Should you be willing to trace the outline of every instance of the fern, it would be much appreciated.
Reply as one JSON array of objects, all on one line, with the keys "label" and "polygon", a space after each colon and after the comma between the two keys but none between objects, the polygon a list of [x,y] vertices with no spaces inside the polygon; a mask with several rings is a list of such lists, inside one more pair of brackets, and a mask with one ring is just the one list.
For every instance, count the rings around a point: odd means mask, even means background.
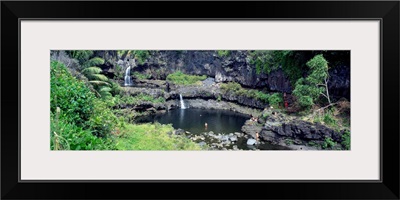
[{"label": "fern", "polygon": [[97,67],[90,67],[83,69],[82,72],[83,73],[86,75],[94,74],[98,74],[102,71],[101,68]]},{"label": "fern", "polygon": [[93,81],[88,81],[92,84],[97,86],[108,85],[106,86],[111,86],[111,84],[107,82],[103,81],[91,80]]},{"label": "fern", "polygon": [[85,68],[93,66],[101,65],[104,64],[105,60],[104,62],[104,59],[98,57],[94,57],[96,58],[93,58],[84,63],[85,64]]},{"label": "fern", "polygon": [[111,90],[113,90],[109,87],[105,86],[101,87],[100,87],[99,91],[98,91],[102,98],[105,98],[112,97]]}]

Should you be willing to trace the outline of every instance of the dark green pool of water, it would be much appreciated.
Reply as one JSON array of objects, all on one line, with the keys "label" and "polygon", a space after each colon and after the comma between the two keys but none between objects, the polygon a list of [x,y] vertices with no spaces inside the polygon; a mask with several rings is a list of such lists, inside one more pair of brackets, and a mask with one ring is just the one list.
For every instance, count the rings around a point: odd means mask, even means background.
[{"label": "dark green pool of water", "polygon": [[[232,111],[220,110],[215,110],[195,109],[189,108],[187,109],[181,109],[169,110],[168,112],[161,114],[152,115],[140,118],[137,122],[158,122],[162,124],[172,124],[175,129],[181,128],[192,133],[199,133],[212,131],[215,133],[228,133],[241,132],[241,128],[244,124],[246,120],[250,118],[250,116],[238,113]],[[208,123],[207,127],[205,127],[205,123]]]}]

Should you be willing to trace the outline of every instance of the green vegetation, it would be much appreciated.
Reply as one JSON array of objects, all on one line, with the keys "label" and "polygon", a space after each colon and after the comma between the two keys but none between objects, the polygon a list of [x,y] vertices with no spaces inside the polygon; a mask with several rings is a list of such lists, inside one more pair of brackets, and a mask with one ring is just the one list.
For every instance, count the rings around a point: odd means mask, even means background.
[{"label": "green vegetation", "polygon": [[155,103],[163,103],[165,102],[165,98],[161,97],[155,98],[151,96],[146,94],[141,93],[135,96],[123,96],[117,95],[113,100],[114,104],[112,105],[119,105],[123,104],[128,105],[137,105],[140,103],[146,102]]},{"label": "green vegetation", "polygon": [[229,55],[230,53],[230,51],[228,50],[217,50],[218,56],[223,57],[225,57]]},{"label": "green vegetation", "polygon": [[80,65],[79,69],[82,74],[86,77],[93,86],[95,94],[100,97],[104,98],[108,98],[112,96],[110,92],[111,90],[110,86],[111,86],[108,79],[105,75],[101,74],[102,70],[99,66],[104,64],[104,59],[103,59],[99,57],[93,57],[94,52],[90,50],[76,50],[74,51],[69,51],[69,55],[70,54],[72,58],[74,58],[78,60]]},{"label": "green vegetation", "polygon": [[121,136],[116,140],[117,146],[116,144],[117,149],[122,150],[201,150],[200,146],[197,145],[187,138],[178,136],[172,134],[174,128],[170,125],[164,125],[157,123],[152,124],[148,123],[147,124],[135,125],[129,124],[127,127],[127,131],[123,131]]},{"label": "green vegetation", "polygon": [[236,95],[241,96],[245,96],[249,98],[253,98],[263,102],[268,103],[273,106],[277,108],[278,108],[283,101],[283,94],[279,93],[268,94],[258,90],[252,89],[244,89],[239,83],[233,82],[229,82],[227,83],[222,83],[220,87],[222,91],[226,93],[229,92],[234,92],[235,94]]},{"label": "green vegetation", "polygon": [[227,83],[222,83],[220,87],[222,91],[226,93],[229,92],[233,92],[237,95],[240,96],[244,96],[257,99],[266,103],[268,103],[269,95],[258,90],[250,89],[244,89],[239,83],[233,82],[229,82]]},{"label": "green vegetation", "polygon": [[275,93],[271,95],[268,98],[269,104],[272,106],[277,108],[280,107],[280,106],[283,102],[283,95],[280,93]]},{"label": "green vegetation", "polygon": [[200,81],[202,81],[206,79],[208,77],[205,75],[200,76],[196,75],[189,75],[185,74],[180,71],[178,71],[168,75],[166,78],[169,81],[175,84],[182,85],[187,85],[200,84]]},{"label": "green vegetation", "polygon": [[280,60],[275,56],[276,52],[280,52],[279,51],[259,50],[255,51],[250,52],[250,63],[254,65],[256,68],[256,73],[259,74],[263,72],[264,73],[268,74],[273,70],[277,69],[279,66],[279,64]]},{"label": "green vegetation", "polygon": [[79,80],[72,76],[64,64],[53,61],[51,63],[51,79],[50,114],[51,118],[50,127],[50,150],[112,150],[125,149],[129,150],[134,149],[161,150],[199,150],[200,148],[197,144],[184,137],[166,134],[166,131],[171,132],[173,129],[171,125],[149,124],[144,124],[140,125],[127,123],[125,118],[116,116],[111,107],[121,100],[134,104],[141,101],[160,102],[165,102],[163,98],[154,98],[148,95],[140,94],[134,97],[121,96],[117,95],[113,98],[103,99],[99,99],[86,85],[84,81]]},{"label": "green vegetation", "polygon": [[294,142],[294,140],[292,139],[285,139],[285,144],[288,145],[292,145]]},{"label": "green vegetation", "polygon": [[335,146],[336,146],[336,142],[334,142],[332,138],[328,137],[327,136],[322,144],[322,148],[327,149],[327,148],[331,148]]},{"label": "green vegetation", "polygon": [[321,146],[320,145],[313,141],[309,141],[308,144],[310,146],[317,147]]},{"label": "green vegetation", "polygon": [[324,83],[326,84],[328,76],[328,64],[322,55],[318,55],[314,57],[314,58],[307,62],[307,66],[310,68],[311,72],[306,78],[301,78],[296,82],[294,91],[293,89],[293,94],[297,97],[299,105],[304,108],[309,108],[314,105],[321,95],[327,96],[330,104],[329,95],[323,93],[326,92]]},{"label": "green vegetation", "polygon": [[341,144],[343,145],[346,150],[350,150],[350,143],[351,145],[350,138],[351,138],[350,135],[350,131],[346,130],[346,132],[345,130],[342,136],[342,140]]},{"label": "green vegetation", "polygon": [[150,79],[151,77],[151,75],[149,74],[142,73],[135,71],[134,73],[133,71],[133,76],[137,79],[141,80]]},{"label": "green vegetation", "polygon": [[133,50],[132,52],[134,56],[134,57],[138,62],[138,64],[142,65],[150,55],[150,51],[146,50]]},{"label": "green vegetation", "polygon": [[[173,84],[182,85],[200,85],[208,76],[191,75],[178,71],[166,76],[171,69],[167,68],[169,60],[163,60],[165,56],[182,59],[186,56],[185,51],[177,51],[173,54],[161,52],[159,57],[157,51],[139,50],[120,50],[112,52],[101,52],[89,50],[70,50],[57,54],[51,54],[51,97],[50,101],[51,125],[51,150],[112,150],[117,149],[174,150],[183,149],[198,150],[199,146],[183,136],[171,134],[173,130],[172,125],[163,125],[156,123],[140,124],[134,124],[133,120],[140,116],[155,112],[154,108],[146,109],[149,103],[156,104],[165,103],[166,99],[162,97],[155,98],[143,93],[132,94],[138,91],[120,87],[124,77],[125,69],[117,64],[118,59],[134,58],[141,69],[132,69],[132,75],[139,80],[152,79],[161,80],[165,79]],[[344,98],[338,100],[334,94],[331,99],[328,89],[329,68],[338,65],[349,66],[349,52],[332,51],[270,51],[258,50],[241,53],[228,50],[216,50],[213,56],[217,55],[219,60],[230,60],[233,55],[241,57],[240,62],[245,62],[252,67],[248,72],[240,71],[245,76],[251,76],[251,81],[257,81],[257,85],[271,76],[265,76],[276,70],[282,71],[291,82],[293,90],[292,94],[288,94],[289,108],[283,108],[283,93],[270,93],[268,87],[257,89],[244,88],[238,82],[218,83],[222,92],[257,100],[270,105],[275,108],[263,112],[261,118],[265,119],[274,112],[288,112],[288,118],[280,119],[286,115],[274,115],[281,120],[289,120],[299,118],[314,123],[318,122],[334,130],[343,133],[339,146],[331,138],[327,138],[323,141],[311,141],[307,145],[330,149],[341,147],[350,150],[350,102]],[[221,67],[232,77],[240,79],[239,75],[229,74],[239,66],[235,65]],[[215,91],[210,91],[203,92],[202,96],[215,96]],[[102,57],[108,58],[117,54],[117,58],[105,61]],[[218,102],[222,101],[222,94],[214,97]],[[288,139],[285,143],[292,144],[293,140]],[[106,77],[115,74],[113,80]],[[161,81],[155,81],[159,87]],[[113,69],[108,67],[115,64]],[[102,69],[109,69],[107,73]]]}]

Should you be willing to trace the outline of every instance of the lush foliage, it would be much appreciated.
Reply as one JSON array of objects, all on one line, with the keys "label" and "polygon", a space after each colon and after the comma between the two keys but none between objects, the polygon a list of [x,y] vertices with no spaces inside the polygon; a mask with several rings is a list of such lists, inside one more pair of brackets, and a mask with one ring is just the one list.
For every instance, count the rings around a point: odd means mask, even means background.
[{"label": "lush foliage", "polygon": [[350,131],[346,130],[346,132],[345,130],[342,136],[342,141],[341,143],[347,151],[348,150],[350,149],[350,142],[351,144],[350,140],[351,136],[350,138]]},{"label": "lush foliage", "polygon": [[[106,100],[97,98],[93,92],[87,87],[83,81],[79,80],[72,76],[67,68],[62,63],[51,61],[51,101],[50,112],[51,116],[50,131],[50,148],[53,150],[104,150],[125,149],[130,150],[135,149],[158,150],[178,150],[182,149],[193,150],[198,150],[201,148],[189,139],[184,137],[167,134],[172,132],[173,129],[171,125],[150,124],[135,125],[137,124],[128,124],[124,118],[115,115],[111,107],[118,103],[129,103],[136,104],[142,101],[156,102],[164,102],[165,98],[154,98],[148,95],[140,94],[133,97],[127,96],[120,97],[119,95]],[[116,86],[115,88],[121,89]]]},{"label": "lush foliage", "polygon": [[283,102],[283,95],[280,93],[274,93],[268,97],[269,104],[272,106],[277,108],[280,107],[280,106]]},{"label": "lush foliage", "polygon": [[141,93],[138,94],[134,96],[126,95],[121,96],[119,95],[118,95],[113,98],[114,105],[137,105],[140,103],[146,102],[157,103],[161,103],[165,102],[165,98],[161,97],[155,98],[149,95]]},{"label": "lush foliage", "polygon": [[116,142],[117,149],[124,150],[201,150],[200,146],[199,146],[186,137],[182,137],[178,136],[172,134],[174,128],[170,125],[164,125],[157,123],[152,124],[148,123],[146,124],[134,125],[130,124],[126,127],[128,128],[122,131],[122,136],[118,138]]},{"label": "lush foliage", "polygon": [[60,117],[64,119],[67,122],[75,123],[78,125],[84,125],[93,113],[95,96],[85,85],[83,81],[79,81],[70,74],[67,69],[63,64],[52,61],[51,64],[51,78],[50,85],[51,83],[50,108],[52,113],[55,113],[57,107],[61,109],[62,112]]},{"label": "lush foliage", "polygon": [[51,150],[98,150],[115,149],[115,146],[111,137],[105,138],[96,137],[89,129],[84,129],[80,126],[77,126],[76,124],[68,122],[63,118],[59,116],[65,114],[61,112],[55,114],[51,114],[51,130],[50,137],[51,135],[50,146]]},{"label": "lush foliage", "polygon": [[336,142],[334,142],[332,138],[328,137],[327,136],[322,144],[322,148],[326,149],[327,148],[331,148],[335,146],[336,146]]},{"label": "lush foliage", "polygon": [[247,96],[245,97],[256,99],[265,103],[268,103],[273,106],[278,107],[283,101],[283,97],[281,93],[275,93],[271,94],[265,93],[261,91],[253,89],[246,89],[242,87],[239,83],[233,82],[230,82],[226,83],[222,83],[220,87],[222,91],[226,93],[228,92],[232,92],[236,95],[241,96]]},{"label": "lush foliage", "polygon": [[132,73],[134,74],[133,75],[136,79],[143,80],[151,78],[151,75],[150,74],[142,73],[136,71]]},{"label": "lush foliage", "polygon": [[292,93],[297,97],[299,105],[304,108],[310,108],[318,99],[325,91],[324,87],[319,86],[324,83],[328,76],[328,64],[322,55],[318,55],[314,57],[314,58],[307,62],[307,65],[310,69],[310,74],[305,78],[300,78],[296,83],[295,88]]},{"label": "lush foliage", "polygon": [[278,51],[260,50],[256,50],[258,51],[254,51],[250,52],[250,63],[254,65],[256,68],[256,73],[259,74],[263,72],[264,73],[268,74],[273,70],[278,69],[282,59],[281,52],[283,51]]},{"label": "lush foliage", "polygon": [[97,66],[102,65],[106,62],[102,58],[98,57],[93,57],[94,53],[93,51],[89,50],[75,50],[73,51],[69,51],[70,56],[73,58],[78,60],[80,65],[79,69],[83,75],[87,78],[92,85],[95,90],[95,94],[104,98],[108,98],[112,96],[110,92],[111,90],[110,86],[111,86],[107,77],[101,73],[102,69]]},{"label": "lush foliage", "polygon": [[168,75],[166,78],[169,82],[170,81],[175,84],[182,85],[188,85],[199,84],[199,82],[204,80],[208,77],[205,75],[200,76],[196,75],[189,75],[185,74],[180,71],[178,71]]},{"label": "lush foliage", "polygon": [[150,51],[146,50],[133,50],[134,57],[138,62],[138,64],[142,65],[150,55]]},{"label": "lush foliage", "polygon": [[112,149],[113,147],[109,137],[98,138],[94,135],[104,136],[116,127],[118,119],[113,115],[107,115],[110,113],[104,110],[103,102],[97,99],[90,89],[86,87],[85,83],[74,78],[63,64],[56,62],[51,62],[51,90],[50,101],[51,123],[51,148],[56,149],[78,149]]},{"label": "lush foliage", "polygon": [[228,50],[219,50],[217,51],[218,55],[218,56],[223,57],[225,57],[229,55],[230,53],[230,51]]}]

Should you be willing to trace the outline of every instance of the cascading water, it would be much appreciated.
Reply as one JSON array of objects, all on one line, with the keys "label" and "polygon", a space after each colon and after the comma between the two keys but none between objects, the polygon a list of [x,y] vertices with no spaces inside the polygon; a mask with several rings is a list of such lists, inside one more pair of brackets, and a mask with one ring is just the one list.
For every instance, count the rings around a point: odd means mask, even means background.
[{"label": "cascading water", "polygon": [[130,74],[131,68],[131,66],[127,66],[129,67],[126,69],[125,78],[124,76],[125,82],[125,86],[132,86],[132,82]]},{"label": "cascading water", "polygon": [[182,95],[180,93],[180,99],[181,109],[186,109],[183,99]]}]

